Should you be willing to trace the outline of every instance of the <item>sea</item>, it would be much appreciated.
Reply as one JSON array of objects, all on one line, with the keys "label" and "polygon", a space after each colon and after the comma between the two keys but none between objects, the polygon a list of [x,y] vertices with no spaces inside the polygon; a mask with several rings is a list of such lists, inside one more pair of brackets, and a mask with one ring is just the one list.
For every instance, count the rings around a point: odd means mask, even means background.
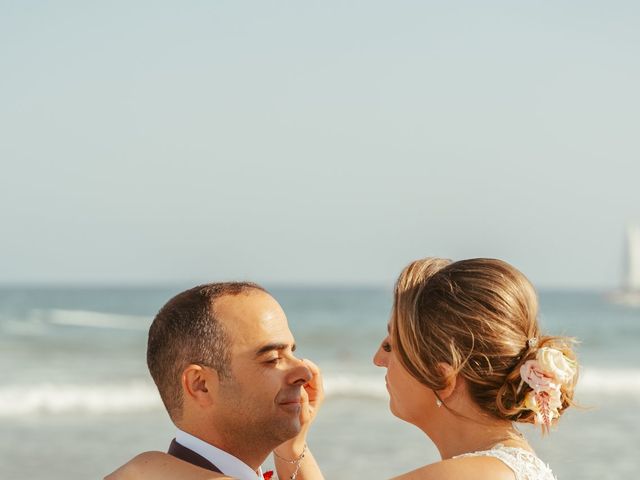
[{"label": "sea", "polygon": [[[0,480],[76,480],[99,479],[142,450],[166,450],[174,432],[145,364],[146,335],[153,316],[170,297],[191,285],[138,287],[0,287]],[[385,333],[392,301],[391,288],[295,287],[272,286],[270,290],[285,310],[301,356],[315,361],[323,371],[327,399],[310,433],[309,444],[328,480],[385,479],[440,459],[436,449],[424,433],[390,414],[383,370],[374,366],[371,359]],[[545,332],[576,337],[581,368],[576,398],[581,407],[568,410],[550,435],[544,436],[535,428],[527,426],[521,429],[560,480],[639,478],[640,460],[640,309],[611,304],[602,292],[540,291],[540,319]]]}]

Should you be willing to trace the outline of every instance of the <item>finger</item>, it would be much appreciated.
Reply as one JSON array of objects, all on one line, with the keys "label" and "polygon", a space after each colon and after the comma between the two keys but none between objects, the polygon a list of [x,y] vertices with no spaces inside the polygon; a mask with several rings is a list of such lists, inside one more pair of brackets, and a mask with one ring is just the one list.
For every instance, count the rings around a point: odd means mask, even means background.
[{"label": "finger", "polygon": [[309,400],[309,396],[307,390],[304,388],[302,388],[301,391],[301,405],[308,404]]},{"label": "finger", "polygon": [[322,384],[322,378],[321,373],[319,367],[308,359],[303,359],[302,361],[312,374],[312,378],[308,383],[314,388]]},{"label": "finger", "polygon": [[300,414],[300,420],[302,424],[309,422],[311,414],[310,411],[309,395],[304,387],[301,391],[301,398],[300,407],[301,405]]},{"label": "finger", "polygon": [[319,367],[308,359],[303,359],[304,364],[305,364],[312,374],[312,377],[309,382],[305,385],[305,389],[309,392],[310,401],[314,401],[318,398],[323,396],[323,385],[321,373]]},{"label": "finger", "polygon": [[306,359],[302,359],[302,360],[312,373],[314,376],[320,374],[320,369],[315,363],[310,360],[305,358]]}]

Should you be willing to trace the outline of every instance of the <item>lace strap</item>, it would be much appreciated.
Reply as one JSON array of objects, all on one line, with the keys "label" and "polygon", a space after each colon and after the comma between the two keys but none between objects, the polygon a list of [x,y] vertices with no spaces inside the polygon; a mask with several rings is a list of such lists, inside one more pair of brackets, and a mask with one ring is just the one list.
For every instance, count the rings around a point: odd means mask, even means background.
[{"label": "lace strap", "polygon": [[490,456],[498,459],[514,472],[516,480],[556,480],[550,468],[546,465],[533,453],[523,449],[515,447],[507,447],[501,444],[499,444],[488,450],[463,454],[453,458],[458,458],[480,456]]}]

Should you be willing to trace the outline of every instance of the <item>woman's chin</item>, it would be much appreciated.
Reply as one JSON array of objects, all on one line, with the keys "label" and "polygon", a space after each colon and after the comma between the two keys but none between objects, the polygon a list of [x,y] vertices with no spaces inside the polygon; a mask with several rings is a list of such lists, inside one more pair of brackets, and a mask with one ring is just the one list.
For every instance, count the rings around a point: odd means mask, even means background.
[{"label": "woman's chin", "polygon": [[389,403],[389,409],[392,414],[396,417],[400,419],[405,420],[400,410],[398,410],[397,406],[394,401],[393,398],[390,398]]},{"label": "woman's chin", "polygon": [[413,415],[408,415],[407,412],[401,409],[397,409],[399,408],[391,398],[389,404],[389,409],[392,414],[399,419],[404,421],[413,425],[417,425],[418,419]]}]

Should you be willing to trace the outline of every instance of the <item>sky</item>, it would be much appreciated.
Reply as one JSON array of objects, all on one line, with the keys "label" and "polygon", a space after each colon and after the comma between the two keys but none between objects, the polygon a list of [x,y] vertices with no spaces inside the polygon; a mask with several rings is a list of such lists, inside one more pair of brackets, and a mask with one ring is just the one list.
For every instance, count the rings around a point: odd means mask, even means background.
[{"label": "sky", "polygon": [[541,288],[607,289],[618,286],[622,277],[626,223],[640,221],[640,28],[640,3],[632,1],[328,1],[58,1],[0,2],[0,284],[134,284],[241,279],[292,285],[390,285],[405,264],[426,255],[452,258],[495,257],[510,261]]}]

